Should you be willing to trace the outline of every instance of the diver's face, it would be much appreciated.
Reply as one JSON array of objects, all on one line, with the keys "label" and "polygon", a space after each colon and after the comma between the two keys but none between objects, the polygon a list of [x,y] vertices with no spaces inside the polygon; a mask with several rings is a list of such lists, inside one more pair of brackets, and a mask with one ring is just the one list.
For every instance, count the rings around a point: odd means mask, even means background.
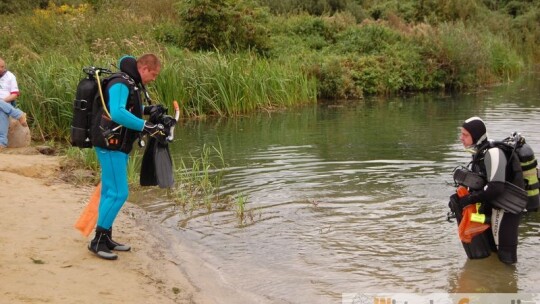
[{"label": "diver's face", "polygon": [[471,135],[466,129],[462,128],[461,129],[460,140],[462,143],[464,147],[469,147],[473,145],[473,140]]},{"label": "diver's face", "polygon": [[151,69],[147,66],[143,66],[141,70],[139,71],[141,76],[141,79],[143,84],[147,84],[154,81],[156,79],[160,72],[160,67],[153,69]]}]

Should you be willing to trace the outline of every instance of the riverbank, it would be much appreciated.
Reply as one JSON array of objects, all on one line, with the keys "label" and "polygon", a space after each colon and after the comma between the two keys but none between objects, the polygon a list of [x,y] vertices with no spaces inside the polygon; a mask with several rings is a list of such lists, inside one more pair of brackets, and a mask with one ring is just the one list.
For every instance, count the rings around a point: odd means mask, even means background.
[{"label": "riverbank", "polygon": [[212,303],[190,281],[177,265],[187,262],[178,260],[178,256],[171,257],[164,247],[167,242],[143,210],[128,202],[121,211],[115,224],[115,235],[118,240],[132,245],[132,252],[120,253],[118,261],[105,261],[94,256],[86,248],[89,239],[81,235],[73,226],[86,204],[92,190],[88,187],[76,187],[59,180],[61,157],[41,155],[33,148],[7,149],[0,152],[0,182],[2,186],[0,193],[0,278],[0,298],[2,303],[198,303]]}]

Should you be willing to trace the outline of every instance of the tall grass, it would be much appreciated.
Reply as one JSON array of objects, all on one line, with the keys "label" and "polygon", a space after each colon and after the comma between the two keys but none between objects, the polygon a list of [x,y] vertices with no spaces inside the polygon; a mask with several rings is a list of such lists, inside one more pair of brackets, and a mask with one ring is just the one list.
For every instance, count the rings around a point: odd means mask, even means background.
[{"label": "tall grass", "polygon": [[429,47],[426,57],[438,64],[440,72],[444,73],[444,82],[447,87],[459,88],[464,87],[471,87],[495,82],[504,81],[522,71],[524,67],[523,59],[519,57],[513,49],[508,47],[510,41],[500,36],[495,35],[484,29],[466,25],[462,22],[442,24],[431,37],[427,38],[427,43],[424,47]]},{"label": "tall grass", "polygon": [[218,52],[208,53],[187,53],[181,58],[173,58],[165,64],[161,73],[155,84],[157,95],[166,103],[173,99],[178,99],[182,100],[183,113],[188,116],[202,116],[210,114],[222,116],[232,116],[244,114],[259,110],[267,110],[280,109],[297,105],[316,102],[315,93],[316,89],[314,81],[301,72],[301,67],[261,58],[251,53],[222,54]]},{"label": "tall grass", "polygon": [[520,57],[516,51],[507,47],[508,41],[503,40],[502,38],[491,34],[492,35],[485,35],[484,38],[489,50],[489,64],[493,73],[506,81],[510,81],[518,75],[525,67],[524,59]]},{"label": "tall grass", "polygon": [[[225,167],[225,162],[221,147],[211,147],[203,145],[200,156],[189,156],[189,160],[181,159],[179,166],[175,174],[177,186],[172,192],[175,202],[190,212],[201,209],[205,209],[209,211],[219,207],[220,204],[229,205],[228,201],[219,197],[219,190],[221,183],[223,173],[219,169]],[[219,167],[212,162],[212,158],[216,159],[220,162]]]},{"label": "tall grass", "polygon": [[25,68],[25,73],[18,76],[19,84],[22,91],[22,95],[20,107],[31,116],[30,124],[34,133],[38,135],[43,140],[54,138],[66,138],[69,133],[72,114],[72,102],[80,73],[66,57],[57,55],[52,57],[39,58]]},{"label": "tall grass", "polygon": [[[300,71],[300,67],[294,68],[286,64],[261,59],[251,54],[224,55],[217,53],[188,54],[185,58],[165,58],[162,72],[155,83],[150,86],[151,95],[161,103],[171,106],[174,99],[181,102],[183,116],[198,117],[208,115],[232,116],[250,113],[254,111],[280,109],[297,105],[316,102],[316,83]],[[52,139],[68,141],[72,115],[72,102],[74,98],[78,81],[83,78],[82,67],[92,65],[109,67],[114,60],[103,59],[98,63],[88,56],[74,60],[58,55],[39,57],[30,64],[17,66],[17,69],[24,70],[18,77],[23,94],[20,105],[23,110],[29,113],[31,125],[34,132],[41,140]]]}]

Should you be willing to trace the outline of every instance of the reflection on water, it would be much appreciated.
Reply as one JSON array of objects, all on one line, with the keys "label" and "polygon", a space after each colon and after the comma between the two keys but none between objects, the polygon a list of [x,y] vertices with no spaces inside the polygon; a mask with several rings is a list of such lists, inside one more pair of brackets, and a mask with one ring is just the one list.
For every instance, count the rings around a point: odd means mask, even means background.
[{"label": "reflection on water", "polygon": [[445,221],[448,197],[452,192],[451,173],[454,166],[466,164],[470,157],[463,150],[458,140],[458,128],[464,119],[478,115],[486,121],[490,138],[502,139],[514,131],[520,131],[536,151],[540,151],[540,115],[537,110],[540,101],[539,76],[534,74],[522,82],[498,87],[473,94],[448,95],[436,94],[331,105],[217,121],[188,122],[176,129],[178,140],[172,148],[176,161],[191,154],[197,155],[204,144],[222,147],[226,163],[222,194],[247,196],[247,208],[253,211],[250,225],[240,225],[233,211],[224,210],[186,216],[165,198],[143,205],[162,218],[164,226],[177,231],[178,242],[190,243],[204,261],[216,268],[222,280],[231,286],[262,296],[270,302],[310,303],[330,303],[340,299],[341,293],[360,292],[539,292],[535,284],[540,278],[537,270],[540,223],[537,215],[527,215],[520,232],[519,263],[513,267],[504,266],[494,257],[478,261],[468,261],[457,236],[456,224]]},{"label": "reflection on water", "polygon": [[463,266],[449,276],[449,282],[450,288],[449,292],[456,293],[516,293],[519,291],[518,286],[518,275],[515,266],[501,263],[495,254],[485,259],[477,260],[466,260]]}]

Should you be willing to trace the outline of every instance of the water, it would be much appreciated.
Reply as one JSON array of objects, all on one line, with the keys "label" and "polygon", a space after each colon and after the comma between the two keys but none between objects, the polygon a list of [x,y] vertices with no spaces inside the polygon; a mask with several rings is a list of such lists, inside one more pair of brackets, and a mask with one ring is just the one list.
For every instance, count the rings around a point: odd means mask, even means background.
[{"label": "water", "polygon": [[[482,260],[468,261],[457,236],[456,223],[446,222],[448,196],[453,193],[452,170],[458,165],[466,165],[470,158],[457,139],[461,121],[471,116],[480,116],[486,121],[489,138],[502,139],[514,131],[520,132],[540,155],[540,75],[532,73],[519,82],[465,94],[426,94],[383,100],[376,99],[314,106],[280,113],[263,113],[247,117],[200,122],[188,122],[177,128],[176,141],[172,148],[176,161],[190,154],[199,155],[203,145],[222,146],[226,165],[221,194],[244,195],[251,217],[242,225],[232,209],[189,215],[184,214],[164,198],[141,204],[162,219],[163,227],[174,231],[178,242],[187,245],[218,277],[219,284],[257,296],[262,303],[338,303],[342,293],[368,293],[391,292],[412,293],[467,292],[540,292],[538,262],[540,215],[528,215],[521,225],[518,252],[519,263],[515,266],[502,265],[495,256]],[[193,274],[192,281],[204,290],[208,279]],[[202,265],[183,265],[188,269]]]}]

